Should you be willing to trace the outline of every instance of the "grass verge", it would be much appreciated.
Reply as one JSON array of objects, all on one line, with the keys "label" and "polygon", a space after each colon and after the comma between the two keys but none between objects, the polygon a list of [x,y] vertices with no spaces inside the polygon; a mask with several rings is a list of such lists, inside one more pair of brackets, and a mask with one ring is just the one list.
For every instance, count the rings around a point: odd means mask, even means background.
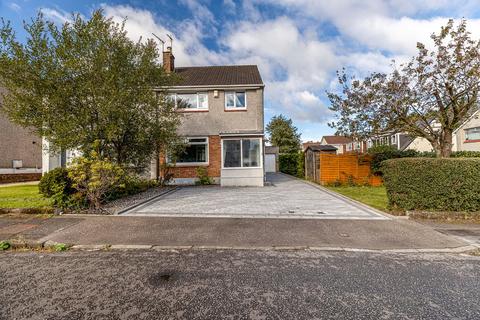
[{"label": "grass verge", "polygon": [[327,186],[327,188],[331,190],[353,199],[366,204],[376,209],[384,211],[388,211],[388,200],[386,190],[384,186],[377,187],[365,186],[341,186],[337,187]]},{"label": "grass verge", "polygon": [[0,188],[0,208],[46,208],[51,206],[51,200],[43,197],[39,192],[38,185],[19,185],[15,186],[4,187]]}]

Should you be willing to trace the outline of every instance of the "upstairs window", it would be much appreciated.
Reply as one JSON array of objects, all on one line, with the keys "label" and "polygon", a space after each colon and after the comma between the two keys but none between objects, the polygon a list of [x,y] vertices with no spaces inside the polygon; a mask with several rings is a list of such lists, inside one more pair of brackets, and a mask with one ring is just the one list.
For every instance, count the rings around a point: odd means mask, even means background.
[{"label": "upstairs window", "polygon": [[183,93],[181,94],[173,94],[170,96],[172,100],[174,100],[176,108],[182,110],[208,110],[208,93]]},{"label": "upstairs window", "polygon": [[246,109],[247,108],[246,99],[246,93],[244,92],[225,92],[225,109],[230,110]]},{"label": "upstairs window", "polygon": [[465,129],[465,138],[467,141],[470,140],[480,140],[480,127],[477,127],[473,128]]}]

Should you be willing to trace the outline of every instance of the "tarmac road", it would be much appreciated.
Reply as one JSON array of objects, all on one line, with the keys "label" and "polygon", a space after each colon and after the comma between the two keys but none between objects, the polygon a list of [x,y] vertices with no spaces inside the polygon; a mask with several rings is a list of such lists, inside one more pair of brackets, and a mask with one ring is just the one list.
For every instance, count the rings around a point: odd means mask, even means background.
[{"label": "tarmac road", "polygon": [[0,253],[0,319],[480,319],[480,257],[442,254],[399,254],[347,252],[272,251],[234,250],[219,251],[193,250],[174,252],[163,252],[151,250],[72,252],[61,253],[11,252]]}]

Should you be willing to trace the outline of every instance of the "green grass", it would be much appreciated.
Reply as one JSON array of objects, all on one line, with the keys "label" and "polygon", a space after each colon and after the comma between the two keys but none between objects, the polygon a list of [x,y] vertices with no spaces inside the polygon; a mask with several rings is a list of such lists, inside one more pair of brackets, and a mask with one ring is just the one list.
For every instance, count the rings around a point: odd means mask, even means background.
[{"label": "green grass", "polygon": [[22,185],[20,186],[0,187],[0,208],[38,208],[49,207],[51,203],[50,199],[46,199],[40,194],[38,189],[38,185]]},{"label": "green grass", "polygon": [[377,209],[384,211],[388,211],[387,207],[388,205],[388,200],[385,187],[383,186],[378,187],[358,186],[342,186],[338,187],[326,187],[329,189],[336,192],[348,197],[366,204]]}]

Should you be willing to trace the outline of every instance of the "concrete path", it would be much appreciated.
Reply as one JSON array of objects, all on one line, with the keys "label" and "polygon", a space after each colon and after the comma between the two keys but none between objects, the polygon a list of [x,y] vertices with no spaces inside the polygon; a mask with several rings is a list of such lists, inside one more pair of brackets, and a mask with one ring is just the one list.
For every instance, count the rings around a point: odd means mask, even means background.
[{"label": "concrete path", "polygon": [[135,216],[191,217],[215,217],[272,218],[339,219],[384,220],[388,218],[372,208],[348,200],[333,193],[300,180],[278,173],[267,174],[267,179],[273,186],[259,187],[236,187],[202,186],[183,187],[174,192],[147,203],[124,214]]},{"label": "concrete path", "polygon": [[306,247],[328,247],[384,250],[407,249],[433,249],[454,248],[466,246],[466,242],[438,232],[426,226],[407,220],[343,220],[267,219],[196,218],[138,217],[130,216],[94,216],[90,217],[78,217],[76,223],[71,222],[72,217],[58,217],[53,220],[69,219],[67,226],[40,239],[44,241],[50,240],[55,242],[84,245],[142,245],[172,247],[183,246],[206,247],[257,248],[287,247],[291,248]]}]

